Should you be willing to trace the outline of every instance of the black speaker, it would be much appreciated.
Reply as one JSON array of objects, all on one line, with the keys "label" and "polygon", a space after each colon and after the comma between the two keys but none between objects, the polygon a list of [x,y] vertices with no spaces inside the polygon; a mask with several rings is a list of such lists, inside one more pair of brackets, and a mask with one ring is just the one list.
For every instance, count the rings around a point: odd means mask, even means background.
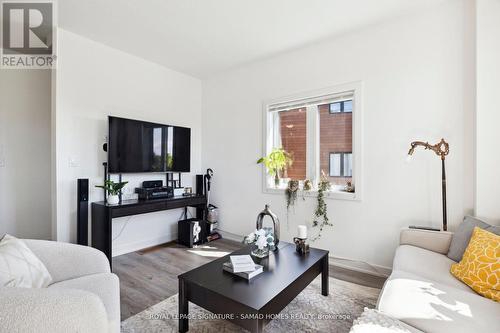
[{"label": "black speaker", "polygon": [[[180,244],[191,248],[195,245],[201,244],[203,243],[202,239],[203,235],[204,221],[194,218],[190,218],[192,219],[187,219],[178,221],[178,238],[177,242]],[[194,227],[197,222],[200,229],[198,235],[196,240],[194,234]]]},{"label": "black speaker", "polygon": [[89,179],[78,179],[77,182],[77,244],[88,246],[88,211],[89,189]]},{"label": "black speaker", "polygon": [[196,194],[201,196],[205,194],[204,183],[204,175],[196,175]]}]

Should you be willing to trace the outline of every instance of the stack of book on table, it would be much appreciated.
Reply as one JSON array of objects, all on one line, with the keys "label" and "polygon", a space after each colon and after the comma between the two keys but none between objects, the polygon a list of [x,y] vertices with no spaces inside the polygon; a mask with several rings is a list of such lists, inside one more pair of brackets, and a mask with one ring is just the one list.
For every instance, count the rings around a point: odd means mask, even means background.
[{"label": "stack of book on table", "polygon": [[239,276],[249,280],[263,272],[263,266],[254,263],[250,255],[236,255],[234,256],[230,256],[230,261],[223,264],[223,270]]}]

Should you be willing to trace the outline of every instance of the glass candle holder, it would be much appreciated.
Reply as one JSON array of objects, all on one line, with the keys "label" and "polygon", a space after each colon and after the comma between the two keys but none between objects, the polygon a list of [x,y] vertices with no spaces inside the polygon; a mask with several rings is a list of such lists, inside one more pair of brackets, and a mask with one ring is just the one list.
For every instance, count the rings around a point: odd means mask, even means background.
[{"label": "glass candle holder", "polygon": [[269,250],[268,246],[265,247],[261,249],[259,247],[255,246],[255,248],[251,251],[251,255],[258,258],[264,258],[269,256]]}]

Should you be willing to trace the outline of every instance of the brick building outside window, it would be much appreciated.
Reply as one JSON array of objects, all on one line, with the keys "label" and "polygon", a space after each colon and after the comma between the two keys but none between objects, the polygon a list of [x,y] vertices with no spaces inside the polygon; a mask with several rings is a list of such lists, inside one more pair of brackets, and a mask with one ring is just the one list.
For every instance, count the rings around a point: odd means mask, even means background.
[{"label": "brick building outside window", "polygon": [[[319,116],[320,170],[324,172],[328,176],[331,183],[335,185],[345,186],[347,182],[352,180],[352,100],[318,105]],[[281,143],[282,147],[293,156],[294,163],[287,171],[286,177],[291,179],[304,180],[306,177],[306,151],[307,147],[306,120],[306,108],[299,108],[280,112],[279,116]]]},{"label": "brick building outside window", "polygon": [[[319,90],[271,100],[264,103],[264,118],[265,122],[264,141],[264,155],[268,155],[276,148],[281,148],[291,155],[293,163],[284,173],[280,174],[281,180],[277,185],[273,177],[263,169],[263,188],[266,193],[282,193],[291,179],[299,181],[299,189],[306,178],[312,182],[313,188],[309,195],[315,196],[318,183],[324,173],[332,185],[326,197],[336,199],[361,200],[362,166],[362,82],[358,81]],[[349,182],[351,187],[345,187]]]}]

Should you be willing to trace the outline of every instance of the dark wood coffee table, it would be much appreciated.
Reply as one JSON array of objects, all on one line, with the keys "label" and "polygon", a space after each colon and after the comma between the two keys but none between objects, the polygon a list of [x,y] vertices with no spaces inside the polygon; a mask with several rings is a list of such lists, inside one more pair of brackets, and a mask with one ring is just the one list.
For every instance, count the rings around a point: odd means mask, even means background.
[{"label": "dark wood coffee table", "polygon": [[[277,251],[273,252],[267,259],[253,260],[264,266],[264,272],[249,281],[224,271],[222,267],[223,263],[229,261],[229,255],[223,257],[185,273],[179,276],[179,332],[188,332],[188,303],[191,302],[252,332],[262,332],[265,325],[288,304],[321,273],[322,277],[322,295],[327,296],[329,291],[328,276],[328,251],[311,248],[309,253],[305,255],[299,255],[295,250],[295,244],[280,242]],[[230,254],[250,254],[251,247],[247,247]]]}]

